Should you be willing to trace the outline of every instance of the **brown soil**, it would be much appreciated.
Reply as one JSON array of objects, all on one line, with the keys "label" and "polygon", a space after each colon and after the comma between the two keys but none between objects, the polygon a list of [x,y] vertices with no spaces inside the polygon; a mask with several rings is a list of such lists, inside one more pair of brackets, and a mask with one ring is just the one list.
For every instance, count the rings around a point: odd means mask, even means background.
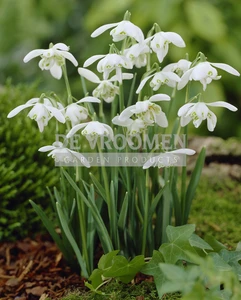
[{"label": "brown soil", "polygon": [[0,300],[35,300],[39,299],[44,300],[48,295],[52,299],[57,299],[63,296],[67,288],[75,288],[80,287],[84,288],[84,280],[80,278],[80,276],[72,271],[66,264],[63,259],[62,255],[55,245],[48,236],[42,236],[32,240],[28,238],[21,241],[17,241],[13,243],[0,243]]}]

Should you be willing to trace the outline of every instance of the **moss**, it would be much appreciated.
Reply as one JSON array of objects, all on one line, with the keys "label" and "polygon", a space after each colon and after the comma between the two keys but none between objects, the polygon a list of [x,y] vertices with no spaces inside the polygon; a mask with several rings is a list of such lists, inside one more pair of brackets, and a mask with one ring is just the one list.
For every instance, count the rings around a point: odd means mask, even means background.
[{"label": "moss", "polygon": [[232,248],[235,248],[237,244],[241,239],[241,224],[240,220],[241,210],[241,187],[240,183],[227,177],[220,181],[216,178],[202,177],[199,185],[197,189],[196,196],[193,202],[189,223],[196,223],[197,232],[200,236],[210,235],[214,236],[217,240]]},{"label": "moss", "polygon": [[[154,300],[159,299],[155,288],[155,284],[152,282],[148,282],[144,281],[139,284],[134,285],[121,283],[113,280],[102,288],[101,290],[105,295],[94,294],[93,292],[82,292],[77,290],[73,292],[68,293],[62,300]],[[171,295],[166,295],[161,299],[167,300],[171,300],[180,299],[180,294],[176,293]]]}]

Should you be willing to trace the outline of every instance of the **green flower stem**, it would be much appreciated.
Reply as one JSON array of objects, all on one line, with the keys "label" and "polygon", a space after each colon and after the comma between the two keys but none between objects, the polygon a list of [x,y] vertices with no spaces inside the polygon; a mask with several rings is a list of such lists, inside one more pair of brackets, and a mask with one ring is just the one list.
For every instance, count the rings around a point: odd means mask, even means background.
[{"label": "green flower stem", "polygon": [[124,109],[124,94],[123,83],[120,83],[119,88],[119,106],[120,114]]},{"label": "green flower stem", "polygon": [[86,211],[84,205],[84,203],[79,199],[79,195],[77,193],[77,205],[78,209],[79,225],[81,237],[82,247],[82,251],[84,259],[86,263],[86,267],[88,274],[90,274],[92,270],[91,270],[89,258],[89,253],[87,245],[87,239],[86,232],[87,234],[86,221]]},{"label": "green flower stem", "polygon": [[145,255],[147,242],[147,231],[148,227],[149,211],[149,205],[150,207],[149,198],[149,188],[150,180],[149,175],[149,171],[147,168],[146,172],[145,189],[145,195],[144,202],[145,200],[144,207],[144,213],[143,226],[143,230],[142,247],[141,254]]},{"label": "green flower stem", "polygon": [[[105,200],[107,204],[108,212],[110,223],[110,235],[112,242],[113,240],[114,247],[119,244],[118,243],[117,233],[115,229],[116,228],[115,219],[113,213],[116,209],[116,207],[113,207],[115,199],[111,199],[110,188],[110,186],[107,172],[106,167],[102,165],[101,167],[101,171],[104,184],[105,193],[106,195],[106,199],[103,200]],[[99,140],[97,143],[98,151],[100,155],[100,160],[104,162],[103,155],[101,148]]]},{"label": "green flower stem", "polygon": [[64,65],[62,67],[63,75],[66,87],[67,93],[67,104],[71,104],[72,102],[72,95],[70,86],[68,78],[66,65],[64,62]]},{"label": "green flower stem", "polygon": [[162,217],[162,238],[161,242],[162,244],[166,242],[167,242],[167,238],[166,231],[167,226],[170,225],[171,212],[172,202],[172,194],[170,188],[169,177],[170,179],[169,169],[167,168],[165,168],[164,172],[165,184],[167,184],[167,186],[164,191],[163,194],[163,204]]}]

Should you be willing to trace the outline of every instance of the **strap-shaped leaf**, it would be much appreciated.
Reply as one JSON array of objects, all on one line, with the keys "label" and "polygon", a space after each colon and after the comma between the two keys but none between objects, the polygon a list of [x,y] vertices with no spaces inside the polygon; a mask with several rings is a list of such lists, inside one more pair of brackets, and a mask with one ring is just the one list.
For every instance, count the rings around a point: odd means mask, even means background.
[{"label": "strap-shaped leaf", "polygon": [[60,220],[62,227],[76,255],[78,261],[81,268],[82,274],[86,279],[87,277],[88,279],[89,275],[86,268],[86,263],[83,258],[79,248],[70,230],[66,221],[66,219],[61,207],[62,206],[58,203],[56,203],[56,206]]},{"label": "strap-shaped leaf", "polygon": [[113,246],[108,232],[106,227],[101,216],[95,203],[95,201],[88,200],[70,176],[64,169],[63,173],[66,178],[75,191],[78,193],[81,199],[90,209],[94,219],[95,219],[96,224],[96,228],[99,234],[99,237],[101,241],[103,248],[105,252],[108,252],[113,250]]},{"label": "strap-shaped leaf", "polygon": [[106,194],[105,190],[98,180],[97,179],[91,172],[90,175],[90,176],[94,184],[97,189],[98,192],[103,199],[105,202],[106,200]]},{"label": "strap-shaped leaf", "polygon": [[184,224],[187,223],[188,217],[190,212],[191,204],[195,194],[196,189],[198,185],[202,171],[203,166],[204,164],[206,151],[205,147],[203,147],[199,155],[194,169],[191,175],[190,181],[187,189],[185,203],[184,219],[183,220]]},{"label": "strap-shaped leaf", "polygon": [[126,220],[128,209],[128,193],[126,192],[122,205],[121,210],[119,216],[118,223],[118,227],[120,227],[123,231],[126,227]]}]

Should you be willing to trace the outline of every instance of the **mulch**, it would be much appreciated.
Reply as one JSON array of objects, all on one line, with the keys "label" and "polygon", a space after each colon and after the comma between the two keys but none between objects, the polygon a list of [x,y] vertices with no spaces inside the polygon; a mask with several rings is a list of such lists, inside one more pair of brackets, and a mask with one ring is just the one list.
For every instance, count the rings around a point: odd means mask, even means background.
[{"label": "mulch", "polygon": [[70,269],[64,261],[62,255],[58,249],[48,236],[39,236],[34,239],[26,238],[20,241],[0,243],[0,300],[45,300],[48,296],[52,299],[57,299],[65,295],[67,288],[84,288],[84,280]]}]

